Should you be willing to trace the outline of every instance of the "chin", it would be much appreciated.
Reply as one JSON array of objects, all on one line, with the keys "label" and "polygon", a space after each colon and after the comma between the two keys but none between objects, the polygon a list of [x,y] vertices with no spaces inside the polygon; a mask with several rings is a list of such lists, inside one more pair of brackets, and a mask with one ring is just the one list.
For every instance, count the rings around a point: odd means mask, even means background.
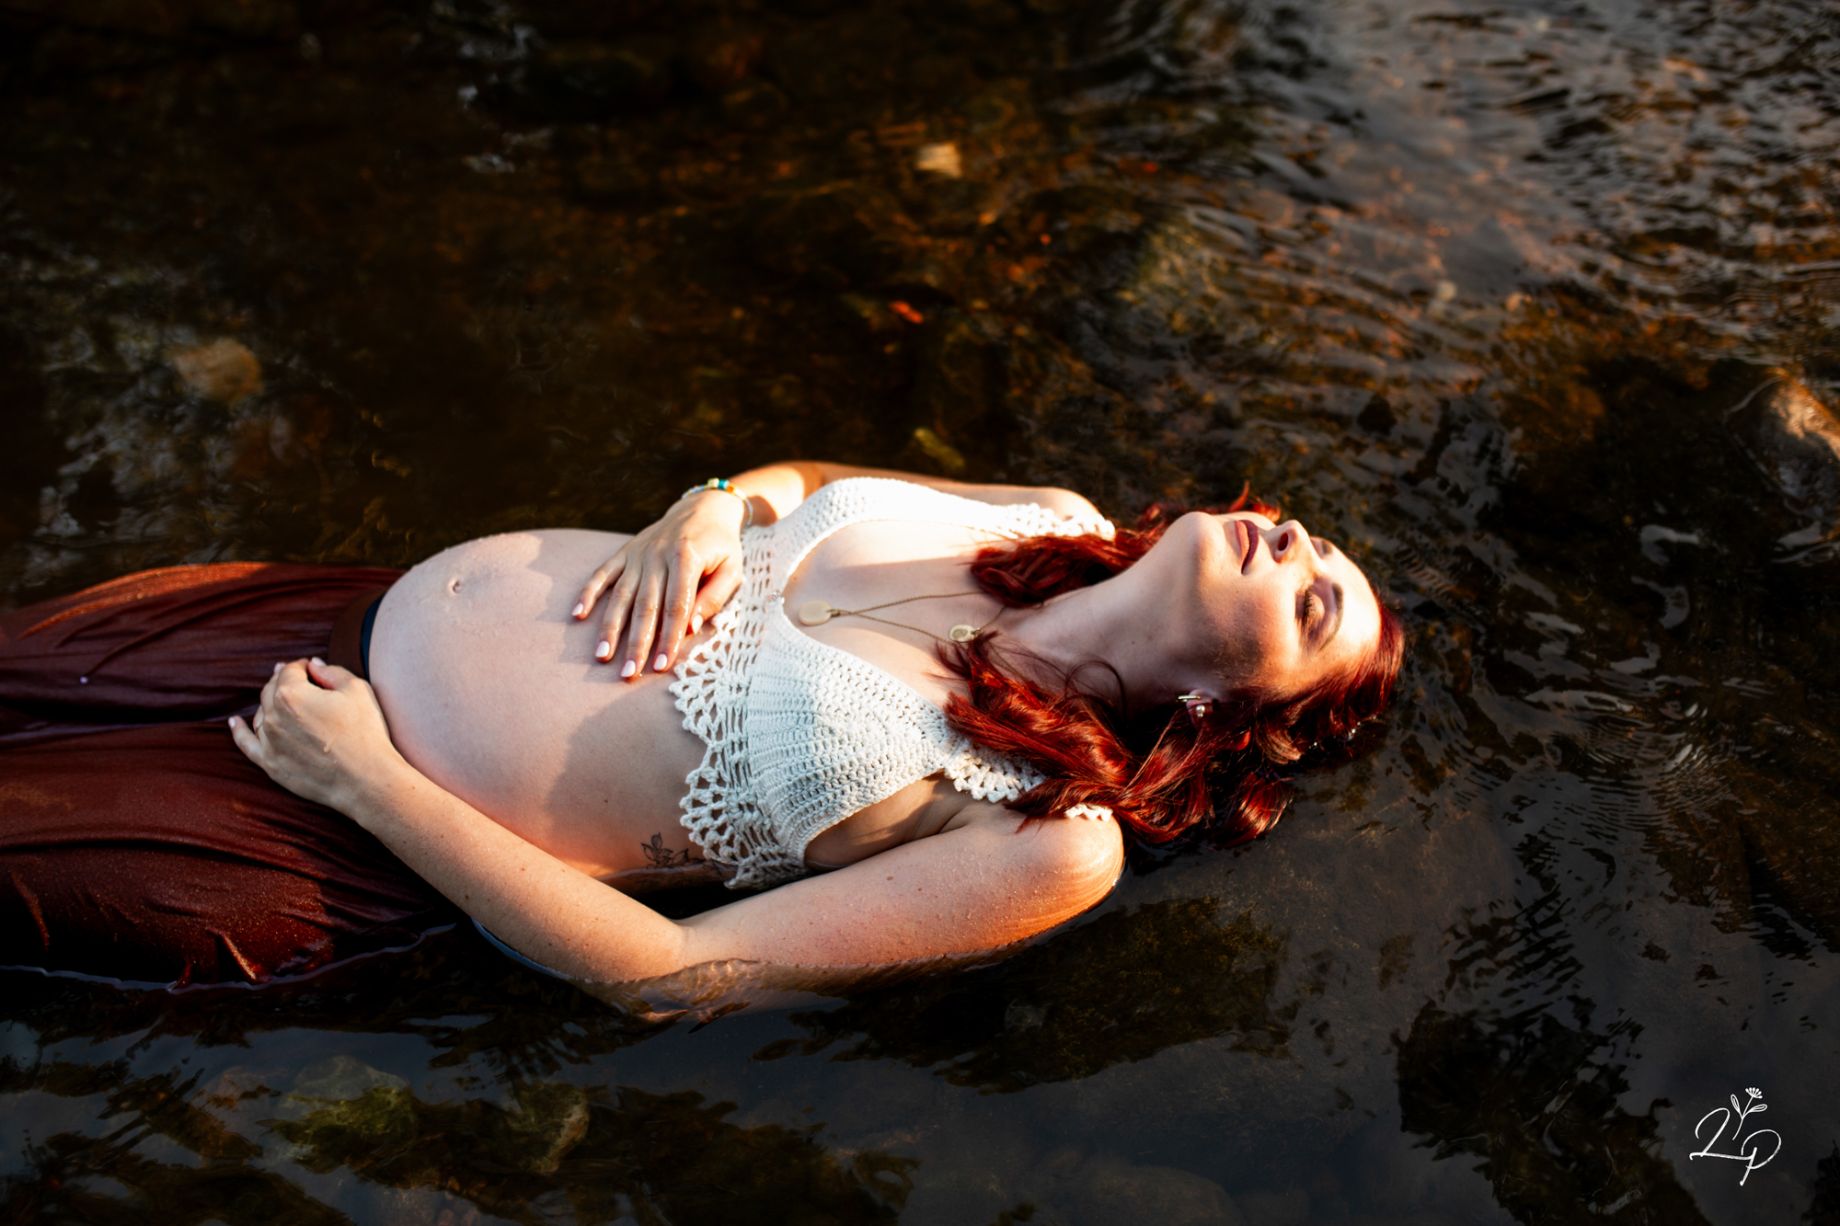
[{"label": "chin", "polygon": [[1238,550],[1231,538],[1231,521],[1228,517],[1204,512],[1194,512],[1182,518],[1177,526],[1185,524],[1194,537],[1194,546],[1205,570],[1220,566],[1238,569]]}]

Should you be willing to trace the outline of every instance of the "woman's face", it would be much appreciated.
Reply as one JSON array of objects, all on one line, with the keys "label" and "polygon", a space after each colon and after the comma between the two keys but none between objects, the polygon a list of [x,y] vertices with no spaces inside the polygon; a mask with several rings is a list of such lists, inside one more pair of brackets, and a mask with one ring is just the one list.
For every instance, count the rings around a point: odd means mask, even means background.
[{"label": "woman's face", "polygon": [[1330,677],[1346,672],[1376,648],[1380,627],[1379,607],[1372,587],[1359,567],[1333,544],[1313,537],[1295,519],[1278,524],[1254,512],[1211,514],[1195,512],[1173,523],[1161,543],[1177,549],[1179,610],[1186,615],[1192,660],[1215,674],[1212,690],[1224,685],[1230,691],[1253,688],[1272,696],[1292,696]]}]

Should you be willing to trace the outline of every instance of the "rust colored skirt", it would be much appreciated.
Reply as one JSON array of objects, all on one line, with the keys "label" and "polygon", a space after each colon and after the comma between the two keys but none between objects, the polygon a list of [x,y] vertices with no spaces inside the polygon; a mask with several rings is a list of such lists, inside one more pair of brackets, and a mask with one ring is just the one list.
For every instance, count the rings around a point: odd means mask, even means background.
[{"label": "rust colored skirt", "polygon": [[156,983],[258,982],[305,973],[362,953],[407,944],[459,914],[377,841],[336,812],[291,795],[271,782],[235,748],[225,721],[231,713],[251,714],[275,662],[316,654],[357,670],[357,629],[364,611],[401,572],[376,568],[247,563],[176,567],[133,574],[67,597],[0,613],[0,964]]}]

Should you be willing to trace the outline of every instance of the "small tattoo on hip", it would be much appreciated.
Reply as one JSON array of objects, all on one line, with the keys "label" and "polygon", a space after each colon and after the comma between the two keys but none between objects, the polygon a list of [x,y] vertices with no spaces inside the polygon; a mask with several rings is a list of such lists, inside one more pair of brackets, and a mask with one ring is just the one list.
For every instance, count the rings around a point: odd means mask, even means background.
[{"label": "small tattoo on hip", "polygon": [[639,845],[650,867],[658,868],[671,868],[688,866],[692,861],[688,850],[678,850],[664,846],[661,832],[653,835],[649,842],[644,842]]}]

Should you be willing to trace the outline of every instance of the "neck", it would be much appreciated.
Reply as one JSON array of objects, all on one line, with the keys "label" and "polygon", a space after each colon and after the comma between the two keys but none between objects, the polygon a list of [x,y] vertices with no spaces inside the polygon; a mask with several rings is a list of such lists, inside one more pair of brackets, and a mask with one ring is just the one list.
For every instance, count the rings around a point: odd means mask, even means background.
[{"label": "neck", "polygon": [[[998,624],[1008,641],[1057,670],[1042,676],[1030,675],[1039,685],[1057,686],[1063,672],[1080,691],[1107,703],[1123,702],[1132,709],[1170,700],[1174,692],[1167,683],[1169,646],[1155,637],[1153,621],[1144,617],[1135,595],[1114,579],[1056,596],[1037,608],[1012,610]],[[1073,676],[1075,668],[1100,661],[1118,674],[1097,666]]]}]

